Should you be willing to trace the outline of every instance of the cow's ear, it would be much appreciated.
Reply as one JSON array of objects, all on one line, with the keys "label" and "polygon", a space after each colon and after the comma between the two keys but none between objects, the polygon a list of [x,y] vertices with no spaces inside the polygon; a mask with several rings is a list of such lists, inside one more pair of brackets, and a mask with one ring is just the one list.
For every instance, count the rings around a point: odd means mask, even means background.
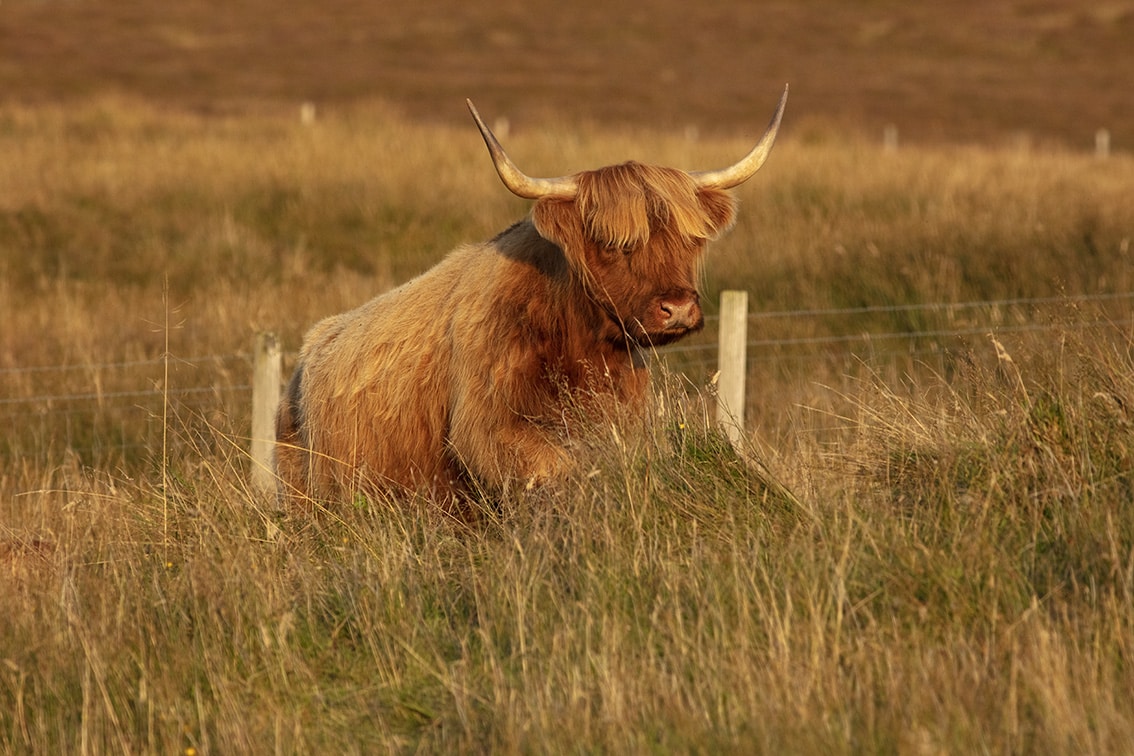
[{"label": "cow's ear", "polygon": [[698,199],[710,222],[713,237],[718,236],[731,228],[736,218],[737,201],[733,195],[728,191],[712,188],[703,188],[698,190]]},{"label": "cow's ear", "polygon": [[540,236],[561,248],[572,266],[580,270],[585,268],[585,235],[582,221],[576,204],[573,199],[546,197],[538,200],[532,210],[533,223]]}]

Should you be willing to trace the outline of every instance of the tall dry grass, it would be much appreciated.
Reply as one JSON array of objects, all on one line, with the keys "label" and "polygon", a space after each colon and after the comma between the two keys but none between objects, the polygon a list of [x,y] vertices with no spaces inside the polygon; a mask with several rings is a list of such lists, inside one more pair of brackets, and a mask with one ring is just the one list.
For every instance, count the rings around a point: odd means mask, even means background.
[{"label": "tall dry grass", "polygon": [[[420,128],[366,108],[307,127],[268,119],[197,119],[107,100],[76,111],[6,109],[0,113],[0,276],[0,368],[4,399],[29,399],[6,427],[0,493],[0,750],[16,752],[206,752],[451,750],[1121,752],[1134,737],[1130,664],[1134,600],[1132,365],[1128,308],[1065,304],[1040,314],[1043,330],[1014,332],[1004,327],[1038,315],[1017,304],[986,313],[885,309],[827,319],[755,320],[762,334],[787,338],[906,328],[928,334],[974,321],[981,332],[961,340],[926,335],[915,354],[866,353],[842,341],[807,359],[776,353],[750,367],[752,444],[739,455],[708,430],[701,377],[663,376],[641,433],[598,421],[573,477],[554,490],[505,494],[471,530],[436,518],[427,501],[374,501],[307,520],[279,520],[246,483],[244,400],[230,393],[246,364],[188,359],[244,352],[255,329],[274,328],[292,345],[315,318],[353,305],[429,264],[459,240],[487,238],[525,210],[499,188],[474,133]],[[708,288],[747,287],[763,311],[1091,293],[1129,289],[1130,160],[975,149],[882,153],[873,146],[790,132],[762,174],[741,190],[743,220],[706,261]],[[747,148],[739,143],[698,143],[654,133],[515,133],[508,146],[525,170],[549,174],[630,157],[690,167],[723,164]],[[140,421],[114,419],[110,395],[140,382],[159,396]],[[104,397],[81,419],[38,397],[81,391]],[[131,455],[98,440],[110,432],[146,438],[147,448]],[[209,387],[209,400],[190,408],[174,392],[184,385]],[[28,373],[26,367],[63,364],[77,371]],[[104,364],[142,362],[110,373]]]}]

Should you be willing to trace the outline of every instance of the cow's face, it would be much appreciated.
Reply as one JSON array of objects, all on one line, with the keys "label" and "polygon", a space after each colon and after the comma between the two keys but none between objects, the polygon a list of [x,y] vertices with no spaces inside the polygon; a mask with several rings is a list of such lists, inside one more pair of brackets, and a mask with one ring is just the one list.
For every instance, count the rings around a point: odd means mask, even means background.
[{"label": "cow's face", "polygon": [[697,288],[698,267],[707,241],[731,226],[735,215],[735,200],[724,190],[701,187],[684,171],[627,163],[577,175],[578,192],[572,199],[544,197],[533,207],[533,220],[540,235],[562,248],[585,291],[605,315],[604,337],[613,342],[657,346],[670,343],[702,327],[703,319]]},{"label": "cow's face", "polygon": [[706,241],[727,228],[735,217],[735,202],[726,191],[748,180],[763,165],[775,141],[787,99],[787,87],[763,136],[746,156],[726,169],[690,173],[629,163],[559,178],[532,178],[516,167],[470,101],[467,103],[503,183],[517,196],[536,201],[532,220],[539,234],[561,248],[584,292],[605,315],[604,337],[619,344],[665,345],[700,327],[703,321],[696,286],[697,266]]}]

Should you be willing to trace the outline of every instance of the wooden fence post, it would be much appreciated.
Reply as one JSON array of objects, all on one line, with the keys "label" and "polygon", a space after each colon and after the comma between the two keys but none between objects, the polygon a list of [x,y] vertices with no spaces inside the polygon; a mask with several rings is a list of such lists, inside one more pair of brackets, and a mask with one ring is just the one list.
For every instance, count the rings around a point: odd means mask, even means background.
[{"label": "wooden fence post", "polygon": [[254,490],[265,493],[275,491],[276,485],[273,463],[275,436],[275,417],[281,393],[282,354],[278,338],[273,333],[261,332],[256,335],[254,343],[252,397],[251,462],[250,479]]},{"label": "wooden fence post", "polygon": [[1110,133],[1105,127],[1097,130],[1095,137],[1095,153],[1098,158],[1106,159],[1110,156],[1111,138]]},{"label": "wooden fence post", "polygon": [[720,321],[717,396],[717,421],[733,445],[738,445],[744,436],[744,422],[746,363],[747,291],[722,291],[720,303]]},{"label": "wooden fence post", "polygon": [[883,133],[883,149],[887,152],[893,152],[897,151],[899,143],[899,135],[897,126],[893,124],[889,124],[885,126]]}]

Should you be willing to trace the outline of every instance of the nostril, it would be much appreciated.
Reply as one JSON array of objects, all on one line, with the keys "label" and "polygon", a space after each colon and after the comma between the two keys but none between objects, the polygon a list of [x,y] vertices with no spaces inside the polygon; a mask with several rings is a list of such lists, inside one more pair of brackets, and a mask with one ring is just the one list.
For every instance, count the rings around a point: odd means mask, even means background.
[{"label": "nostril", "polygon": [[680,300],[664,300],[659,303],[659,308],[664,317],[667,326],[682,325],[687,325],[696,319],[695,315],[698,307],[697,299],[693,297],[688,297]]}]

